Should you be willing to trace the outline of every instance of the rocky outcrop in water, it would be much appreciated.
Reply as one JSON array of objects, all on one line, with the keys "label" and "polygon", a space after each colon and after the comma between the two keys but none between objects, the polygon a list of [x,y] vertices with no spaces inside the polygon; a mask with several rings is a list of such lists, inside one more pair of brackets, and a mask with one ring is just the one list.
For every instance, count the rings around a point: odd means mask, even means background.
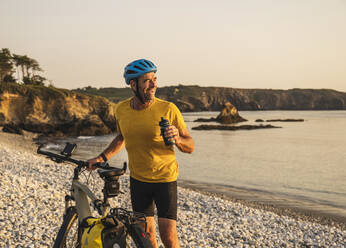
[{"label": "rocky outcrop in water", "polygon": [[218,122],[222,124],[232,124],[240,122],[247,121],[247,120],[243,118],[239,115],[238,111],[235,106],[233,106],[230,102],[226,102],[223,107],[221,111],[217,117],[215,118],[208,118],[210,119],[201,118],[197,119],[193,122]]},{"label": "rocky outcrop in water", "polygon": [[191,128],[194,130],[227,130],[231,131],[242,130],[252,130],[259,129],[276,128],[280,128],[282,127],[273,126],[269,124],[270,125],[265,125],[259,124],[261,125],[242,125],[238,126],[220,125],[202,125],[195,127]]},{"label": "rocky outcrop in water", "polygon": [[[269,119],[271,120],[266,120],[266,122],[304,122],[304,119]],[[260,119],[256,119],[255,122],[264,122],[264,120]]]},{"label": "rocky outcrop in water", "polygon": [[10,83],[0,84],[0,126],[4,126],[6,131],[13,131],[19,134],[21,129],[32,132],[39,133],[46,135],[62,136],[63,135],[82,136],[109,134],[116,130],[115,111],[115,104],[102,97],[90,96],[52,87],[21,85]]},{"label": "rocky outcrop in water", "polygon": [[266,122],[304,122],[304,119],[269,119],[271,120],[266,120]]},{"label": "rocky outcrop in water", "polygon": [[229,102],[226,102],[223,107],[223,108],[219,114],[216,118],[216,120],[222,124],[231,124],[240,122],[247,121],[247,120],[241,117],[238,112],[237,108]]}]

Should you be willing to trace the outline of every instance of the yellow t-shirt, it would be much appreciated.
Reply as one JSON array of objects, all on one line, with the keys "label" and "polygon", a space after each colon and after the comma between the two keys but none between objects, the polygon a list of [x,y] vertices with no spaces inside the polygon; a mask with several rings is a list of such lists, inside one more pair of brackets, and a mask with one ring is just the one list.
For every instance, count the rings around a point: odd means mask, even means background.
[{"label": "yellow t-shirt", "polygon": [[124,138],[126,149],[128,153],[130,173],[130,176],[137,180],[144,182],[169,182],[176,181],[178,176],[178,166],[175,155],[174,146],[165,146],[163,138],[160,134],[160,128],[159,123],[162,117],[169,120],[170,124],[181,130],[185,129],[186,125],[178,108],[172,103],[156,98],[148,108],[141,110],[133,110],[130,105],[131,98],[117,103],[116,114],[118,127]]}]

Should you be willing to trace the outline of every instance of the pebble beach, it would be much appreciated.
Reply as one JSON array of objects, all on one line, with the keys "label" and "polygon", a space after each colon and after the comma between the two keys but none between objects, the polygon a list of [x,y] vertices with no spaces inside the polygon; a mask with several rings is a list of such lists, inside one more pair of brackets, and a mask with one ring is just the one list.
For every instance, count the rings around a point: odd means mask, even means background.
[{"label": "pebble beach", "polygon": [[[181,247],[346,247],[346,231],[344,223],[336,223],[332,221],[321,221],[316,218],[296,215],[294,216],[281,214],[277,211],[272,211],[220,196],[183,187],[179,187],[178,206],[178,230]],[[30,135],[23,136],[8,134],[0,132],[0,247],[51,247],[62,220],[64,208],[64,198],[69,189],[74,165],[66,164],[58,164],[35,153],[36,148]],[[121,188],[124,193],[110,201],[113,207],[120,206],[131,209],[128,188],[129,184],[128,175],[121,177]],[[100,193],[103,183],[96,173],[88,179],[95,191]]]}]

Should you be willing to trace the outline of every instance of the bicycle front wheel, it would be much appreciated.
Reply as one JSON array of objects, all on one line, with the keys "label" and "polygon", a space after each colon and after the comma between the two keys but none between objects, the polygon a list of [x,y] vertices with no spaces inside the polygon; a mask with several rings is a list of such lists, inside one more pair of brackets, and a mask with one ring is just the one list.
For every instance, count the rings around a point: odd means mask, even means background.
[{"label": "bicycle front wheel", "polygon": [[79,237],[78,232],[79,228],[77,211],[75,207],[71,207],[67,209],[63,222],[60,228],[53,246],[53,248],[65,248],[80,247]]}]

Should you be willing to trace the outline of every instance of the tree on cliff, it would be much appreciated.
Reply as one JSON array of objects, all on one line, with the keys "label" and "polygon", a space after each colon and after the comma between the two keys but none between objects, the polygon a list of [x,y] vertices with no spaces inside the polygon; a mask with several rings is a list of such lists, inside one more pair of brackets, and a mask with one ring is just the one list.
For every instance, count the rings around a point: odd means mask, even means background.
[{"label": "tree on cliff", "polygon": [[[17,79],[21,78],[22,83],[23,82],[26,84],[37,84],[34,82],[40,82],[39,84],[44,83],[42,82],[46,80],[45,78],[38,75],[37,76],[37,72],[41,72],[43,71],[40,67],[39,63],[34,59],[31,58],[26,55],[21,55],[13,54],[13,59],[15,64],[17,68]],[[21,77],[19,75],[19,69],[21,69]]]},{"label": "tree on cliff", "polygon": [[47,78],[41,77],[43,76],[38,75],[38,72],[43,72],[39,64],[35,59],[31,58],[26,55],[19,55],[15,54],[11,55],[11,51],[7,48],[3,48],[0,53],[0,82],[10,81],[11,82],[15,82],[13,75],[16,70],[17,74],[17,81],[25,83],[23,84],[28,84],[43,85]]},{"label": "tree on cliff", "polygon": [[[10,50],[7,48],[2,48],[0,51],[0,83],[5,82],[18,82],[16,83],[22,82],[26,84],[44,85],[44,82],[48,79],[38,74],[38,72],[43,72],[43,71],[36,59],[31,58],[26,55],[11,54]],[[17,71],[17,81],[13,75]]]},{"label": "tree on cliff", "polygon": [[23,56],[15,54],[13,54],[13,58],[15,66],[16,66],[17,76],[18,80],[20,77],[19,72],[19,68],[21,68],[22,74],[22,79],[24,76],[24,68],[25,62]]},{"label": "tree on cliff", "polygon": [[39,75],[33,75],[33,76],[29,78],[30,77],[24,77],[24,84],[42,85],[44,85],[44,81],[46,81],[46,78]]},{"label": "tree on cliff", "polygon": [[13,72],[13,68],[12,57],[9,49],[7,48],[3,48],[0,52],[0,82],[10,81],[14,78],[12,76]]}]

